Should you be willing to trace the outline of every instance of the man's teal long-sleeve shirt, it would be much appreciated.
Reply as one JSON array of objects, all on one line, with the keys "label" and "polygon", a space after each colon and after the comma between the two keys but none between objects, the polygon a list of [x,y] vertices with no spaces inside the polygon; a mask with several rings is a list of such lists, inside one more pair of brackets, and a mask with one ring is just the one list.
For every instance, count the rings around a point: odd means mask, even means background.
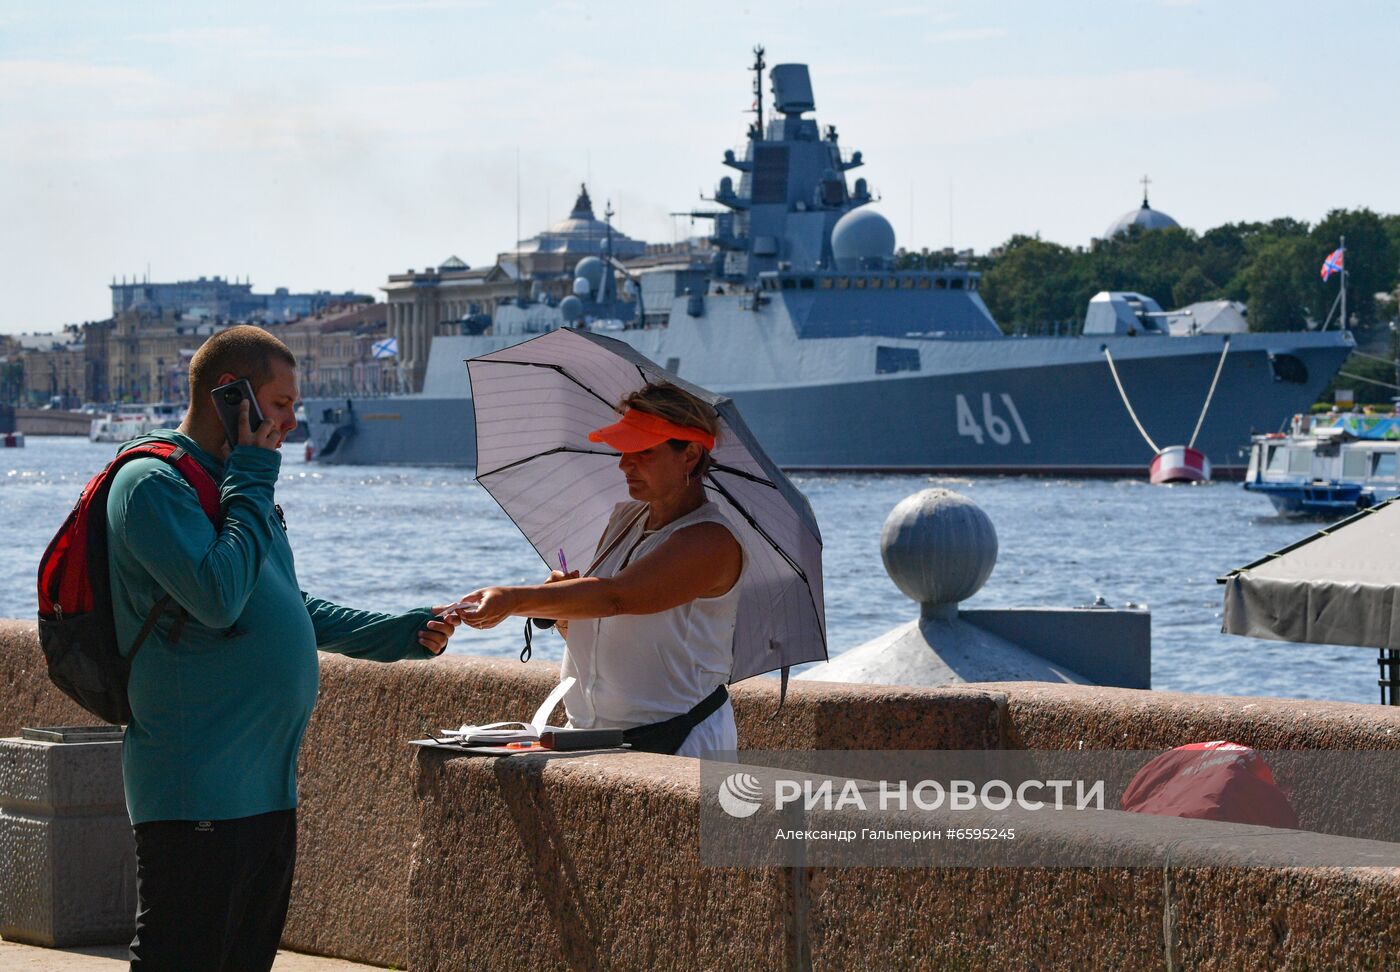
[{"label": "man's teal long-sleeve shirt", "polygon": [[[108,501],[109,570],[118,640],[129,651],[154,603],[168,592],[174,600],[137,654],[128,684],[133,716],[124,736],[123,759],[127,803],[132,822],[233,819],[296,806],[296,764],[301,741],[319,690],[318,649],[381,661],[432,657],[417,641],[417,634],[432,613],[427,607],[398,616],[353,610],[305,594],[300,589],[286,532],[274,507],[274,486],[282,459],[278,452],[254,447],[237,447],[223,463],[180,432],[162,430],[125,445],[157,439],[182,445],[220,486],[224,522],[216,529],[201,508],[194,490],[168,463],[149,457],[126,464],[115,477]],[[189,614],[176,645],[168,640],[178,615],[177,604]]]}]

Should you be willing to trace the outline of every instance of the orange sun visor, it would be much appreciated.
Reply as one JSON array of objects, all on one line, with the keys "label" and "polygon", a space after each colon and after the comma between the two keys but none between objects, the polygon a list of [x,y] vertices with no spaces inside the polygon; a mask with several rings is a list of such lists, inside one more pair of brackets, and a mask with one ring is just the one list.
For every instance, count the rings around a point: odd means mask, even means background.
[{"label": "orange sun visor", "polygon": [[658,416],[628,408],[617,423],[591,431],[588,435],[589,441],[605,443],[623,453],[640,452],[672,439],[697,442],[710,451],[714,448],[714,436],[702,429],[678,424]]}]

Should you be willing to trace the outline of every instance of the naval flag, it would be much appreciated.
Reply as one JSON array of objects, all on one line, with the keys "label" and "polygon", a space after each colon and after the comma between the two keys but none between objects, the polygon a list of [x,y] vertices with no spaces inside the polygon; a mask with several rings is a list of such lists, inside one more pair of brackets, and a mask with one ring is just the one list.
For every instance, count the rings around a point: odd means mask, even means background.
[{"label": "naval flag", "polygon": [[1327,257],[1322,266],[1320,271],[1322,280],[1326,281],[1335,273],[1342,272],[1344,265],[1344,248],[1339,248],[1335,250]]},{"label": "naval flag", "polygon": [[372,345],[372,354],[374,359],[382,359],[396,357],[398,353],[397,344],[397,339],[394,337],[390,337],[383,340],[376,342]]}]

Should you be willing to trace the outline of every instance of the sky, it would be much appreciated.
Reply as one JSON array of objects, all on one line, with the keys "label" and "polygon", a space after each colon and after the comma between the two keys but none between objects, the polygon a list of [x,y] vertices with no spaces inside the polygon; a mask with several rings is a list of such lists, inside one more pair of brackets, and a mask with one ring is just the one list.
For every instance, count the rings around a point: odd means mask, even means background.
[{"label": "sky", "polygon": [[671,213],[695,207],[725,173],[722,151],[741,145],[751,104],[751,47],[764,44],[768,63],[809,63],[820,124],[836,124],[843,147],[863,151],[865,176],[903,246],[989,249],[1019,232],[1081,246],[1139,203],[1146,173],[1153,205],[1198,232],[1226,222],[1291,216],[1314,223],[1335,207],[1399,212],[1400,3],[1350,0],[1331,5],[1280,0],[948,0],[944,2],[777,0],[494,2],[490,0],[347,0],[343,2],[0,2],[0,332],[45,331],[110,315],[110,281],[141,276],[162,282],[212,275],[251,279],[254,288],[378,292],[390,273],[436,265],[454,254],[475,267],[566,214],[585,179],[599,208],[611,199],[617,227],[632,237],[666,243],[704,230]]}]

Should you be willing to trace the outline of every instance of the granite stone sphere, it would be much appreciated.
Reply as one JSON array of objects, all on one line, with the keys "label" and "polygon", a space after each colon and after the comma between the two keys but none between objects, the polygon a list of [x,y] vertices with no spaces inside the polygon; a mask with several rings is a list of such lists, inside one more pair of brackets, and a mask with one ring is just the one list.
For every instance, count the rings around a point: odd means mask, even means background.
[{"label": "granite stone sphere", "polygon": [[989,517],[970,499],[947,489],[928,489],[909,496],[897,504],[886,519],[881,534],[881,554],[889,576],[903,593],[922,605],[955,604],[973,596],[992,574],[998,553],[997,533]]},{"label": "granite stone sphere", "polygon": [[564,320],[572,322],[577,320],[582,316],[583,306],[578,297],[570,295],[566,297],[560,302],[559,307],[560,313]]}]

